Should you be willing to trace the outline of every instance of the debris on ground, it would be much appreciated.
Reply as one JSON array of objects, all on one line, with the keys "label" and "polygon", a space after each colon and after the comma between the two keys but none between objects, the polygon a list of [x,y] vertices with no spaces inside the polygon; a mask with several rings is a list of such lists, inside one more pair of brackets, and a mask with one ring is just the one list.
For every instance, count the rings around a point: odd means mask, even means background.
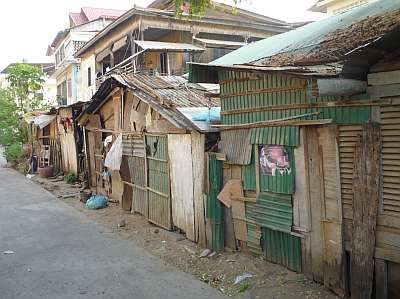
[{"label": "debris on ground", "polygon": [[[339,298],[322,286],[307,279],[303,275],[288,270],[281,266],[267,262],[263,257],[250,255],[247,251],[241,252],[227,249],[224,253],[211,252],[206,258],[199,258],[200,253],[204,251],[202,247],[186,239],[184,235],[159,228],[148,222],[146,218],[141,215],[122,210],[121,204],[108,201],[108,209],[90,210],[75,197],[60,197],[61,200],[83,213],[90,219],[101,225],[100,233],[118,234],[122,238],[128,240],[177,269],[190,274],[207,284],[217,289],[228,296],[238,299],[262,298],[271,299],[296,299],[300,298],[319,299],[335,299]],[[81,192],[81,189],[74,185],[69,185],[64,181],[54,182],[36,176],[33,181],[39,183],[45,188],[49,185],[58,185],[52,192],[56,196]],[[237,276],[249,273],[253,276],[238,284],[234,285]],[[126,221],[124,229],[120,229],[116,225],[121,218]]]},{"label": "debris on ground", "polygon": [[108,200],[105,196],[101,195],[93,195],[87,200],[86,205],[86,207],[93,210],[105,208],[107,206]]},{"label": "debris on ground", "polygon": [[239,284],[248,278],[252,278],[254,276],[248,273],[245,273],[245,274],[237,276],[236,277],[234,282],[234,286],[235,285]]},{"label": "debris on ground", "polygon": [[125,219],[121,219],[123,220],[120,220],[118,224],[118,228],[121,228],[126,226],[126,222]]},{"label": "debris on ground", "polygon": [[207,248],[208,249],[203,250],[203,252],[201,253],[199,257],[202,258],[206,257],[213,252],[211,251],[213,250],[211,250]]}]

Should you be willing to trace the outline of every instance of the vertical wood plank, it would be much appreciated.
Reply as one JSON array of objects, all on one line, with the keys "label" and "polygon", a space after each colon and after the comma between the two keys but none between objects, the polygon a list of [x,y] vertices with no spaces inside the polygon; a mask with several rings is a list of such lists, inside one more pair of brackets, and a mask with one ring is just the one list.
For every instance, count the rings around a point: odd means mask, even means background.
[{"label": "vertical wood plank", "polygon": [[388,284],[387,286],[388,281],[387,264],[385,260],[379,259],[375,259],[375,271],[376,291],[375,298],[384,299],[389,299],[388,296]]},{"label": "vertical wood plank", "polygon": [[324,198],[322,210],[323,224],[323,239],[324,255],[323,259],[324,265],[324,285],[340,296],[344,296],[344,289],[343,246],[341,196],[339,158],[339,151],[337,141],[337,133],[338,129],[336,125],[322,127],[318,129],[320,149],[323,167]]},{"label": "vertical wood plank", "polygon": [[194,182],[192,164],[192,142],[190,134],[168,134],[168,151],[171,186],[172,216],[173,224],[179,228],[186,232],[186,237],[190,240],[195,241],[195,217],[193,192],[194,190]]},{"label": "vertical wood plank", "polygon": [[380,151],[380,129],[378,124],[367,123],[363,127],[362,134],[357,142],[354,157],[353,197],[353,233],[352,244],[351,267],[351,293],[353,299],[362,299],[371,298],[373,285],[374,263],[376,221],[378,209],[379,195]]},{"label": "vertical wood plank", "polygon": [[203,199],[205,190],[204,192],[205,162],[204,164],[205,158],[204,148],[205,140],[205,135],[194,131],[191,133],[192,143],[192,157],[193,179],[194,177],[193,184],[194,203],[195,213],[195,227],[196,241],[202,246],[206,247],[206,233],[205,212],[205,208]]},{"label": "vertical wood plank", "polygon": [[317,128],[307,128],[308,157],[309,181],[309,191],[311,210],[311,258],[313,279],[319,282],[323,282],[323,247],[322,214],[322,206],[324,191],[322,164],[322,159],[318,141],[318,133]]}]

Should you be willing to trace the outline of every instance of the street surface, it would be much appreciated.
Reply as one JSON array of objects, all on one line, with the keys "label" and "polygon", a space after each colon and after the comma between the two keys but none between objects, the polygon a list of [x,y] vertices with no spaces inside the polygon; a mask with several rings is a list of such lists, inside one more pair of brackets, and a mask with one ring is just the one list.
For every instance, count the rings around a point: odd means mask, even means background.
[{"label": "street surface", "polygon": [[25,299],[97,298],[168,299],[227,298],[216,290],[190,276],[162,263],[158,258],[151,256],[138,246],[111,233],[105,233],[101,226],[89,219],[85,215],[57,199],[52,195],[14,170],[0,167],[0,299]]}]

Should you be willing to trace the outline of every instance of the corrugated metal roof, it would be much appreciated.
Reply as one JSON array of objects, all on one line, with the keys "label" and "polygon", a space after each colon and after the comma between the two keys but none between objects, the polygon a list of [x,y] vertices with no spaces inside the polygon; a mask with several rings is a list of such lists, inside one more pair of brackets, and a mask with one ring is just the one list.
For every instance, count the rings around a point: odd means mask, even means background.
[{"label": "corrugated metal roof", "polygon": [[292,226],[293,211],[291,195],[271,193],[259,193],[257,197],[257,201],[253,204],[252,208],[247,211],[246,217],[255,220],[258,225],[272,229],[290,233]]},{"label": "corrugated metal roof", "polygon": [[242,165],[249,165],[251,161],[252,146],[250,142],[250,130],[231,130],[227,131],[221,131],[221,152],[226,155],[227,163],[231,164]]},{"label": "corrugated metal roof", "polygon": [[163,50],[176,51],[191,51],[200,52],[206,50],[203,48],[199,47],[192,44],[184,43],[160,42],[156,41],[151,41],[135,40],[134,43],[135,43],[141,48],[144,50],[152,50],[159,51]]},{"label": "corrugated metal roof", "polygon": [[[356,8],[344,13],[332,16],[285,33],[273,36],[263,40],[250,44],[228,54],[210,63],[210,65],[237,65],[244,64],[279,65],[293,65],[296,61],[323,60],[335,61],[339,57],[356,48],[382,36],[396,27],[400,19],[400,1],[396,0],[383,0]],[[277,54],[283,54],[279,58]]]},{"label": "corrugated metal roof", "polygon": [[195,130],[203,132],[208,131],[216,131],[209,126],[203,128],[194,122],[182,112],[178,108],[203,108],[218,107],[218,101],[214,98],[209,98],[205,96],[206,91],[202,87],[195,84],[188,84],[186,80],[180,76],[164,76],[135,74],[123,74],[119,75],[113,74],[102,83],[93,98],[93,100],[79,118],[86,113],[94,113],[107,101],[109,93],[116,87],[120,87],[125,86],[131,89],[136,96],[149,105],[174,125],[180,128],[191,130]]}]

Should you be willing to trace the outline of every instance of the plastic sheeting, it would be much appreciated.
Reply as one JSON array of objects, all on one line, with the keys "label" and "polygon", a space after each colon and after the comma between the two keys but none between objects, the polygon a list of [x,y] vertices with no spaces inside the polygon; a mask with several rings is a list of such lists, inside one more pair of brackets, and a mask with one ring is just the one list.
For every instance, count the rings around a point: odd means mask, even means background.
[{"label": "plastic sheeting", "polygon": [[33,121],[35,125],[39,126],[40,129],[42,129],[51,123],[56,117],[55,113],[54,115],[42,115],[35,117]]},{"label": "plastic sheeting", "polygon": [[122,157],[123,152],[122,139],[122,134],[119,134],[117,138],[111,147],[110,151],[107,154],[104,165],[108,168],[112,170],[120,170],[120,168]]}]

